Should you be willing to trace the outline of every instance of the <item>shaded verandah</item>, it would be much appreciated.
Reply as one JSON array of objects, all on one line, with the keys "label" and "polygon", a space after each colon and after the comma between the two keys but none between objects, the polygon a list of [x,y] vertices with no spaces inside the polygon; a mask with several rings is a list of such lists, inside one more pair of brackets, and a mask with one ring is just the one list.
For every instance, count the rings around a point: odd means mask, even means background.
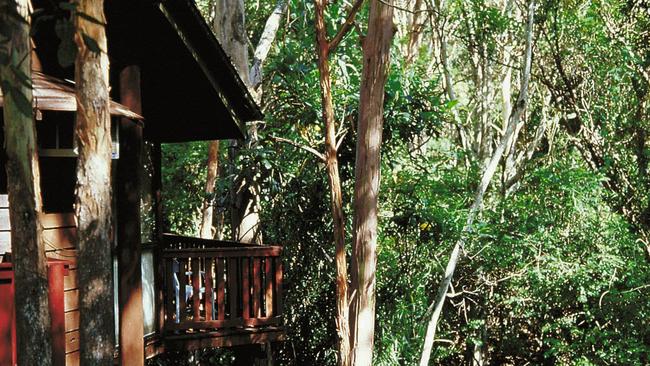
[{"label": "shaded verandah", "polygon": [[[113,121],[119,146],[114,162],[115,250],[116,323],[120,345],[116,353],[123,364],[142,364],[143,355],[150,356],[171,349],[189,349],[227,346],[281,340],[285,334],[281,326],[282,304],[282,280],[281,247],[248,246],[237,243],[206,241],[163,234],[162,222],[163,192],[161,181],[161,143],[243,137],[243,122],[261,118],[261,114],[223,51],[191,1],[164,1],[160,3],[142,0],[137,2],[119,1],[108,2],[106,10],[111,62],[112,96],[121,102],[122,114],[115,114]],[[65,279],[66,364],[78,364],[78,292],[76,280],[76,237],[74,219],[70,209],[53,206],[43,214],[60,224],[52,229],[48,240],[49,256],[69,261],[69,274]],[[41,32],[35,35],[36,50],[44,73],[68,79],[72,70],[60,66],[56,60],[56,42],[52,38],[54,32]],[[141,208],[142,194],[148,195],[153,213],[148,235],[143,235]],[[42,160],[75,159],[71,146],[49,152],[55,154]],[[43,104],[43,117],[39,124],[46,126],[52,117]],[[133,122],[140,113],[146,118],[146,124]],[[34,1],[37,8],[51,6],[45,2]],[[51,184],[46,173],[41,183]],[[73,174],[62,179],[75,181]]]}]

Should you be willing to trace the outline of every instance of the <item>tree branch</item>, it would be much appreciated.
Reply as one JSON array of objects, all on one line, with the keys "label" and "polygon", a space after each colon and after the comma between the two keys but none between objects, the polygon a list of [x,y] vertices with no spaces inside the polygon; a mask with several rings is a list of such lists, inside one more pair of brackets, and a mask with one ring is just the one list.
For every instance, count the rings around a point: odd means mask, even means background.
[{"label": "tree branch", "polygon": [[360,9],[364,2],[364,0],[356,0],[351,9],[344,23],[338,32],[335,36],[329,43],[328,50],[328,54],[331,54],[337,47],[344,37],[349,31],[353,26],[356,15]]},{"label": "tree branch", "polygon": [[267,20],[264,29],[254,53],[253,62],[249,74],[249,80],[251,88],[254,90],[262,83],[262,65],[266,58],[275,39],[281,20],[283,14],[286,10],[288,6],[288,1],[284,0],[279,0],[272,13]]},{"label": "tree branch", "polygon": [[325,163],[326,161],[325,156],[321,153],[315,149],[305,145],[303,145],[299,143],[292,140],[275,136],[270,136],[271,139],[275,141],[282,142],[286,143],[303,150],[311,153],[317,157],[321,162]]}]

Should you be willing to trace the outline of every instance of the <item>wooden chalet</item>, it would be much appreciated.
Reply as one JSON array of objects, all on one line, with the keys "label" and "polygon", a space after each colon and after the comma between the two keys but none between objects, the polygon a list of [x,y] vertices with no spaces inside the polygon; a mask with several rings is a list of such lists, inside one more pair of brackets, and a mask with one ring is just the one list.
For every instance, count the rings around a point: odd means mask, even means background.
[{"label": "wooden chalet", "polygon": [[[161,143],[243,138],[245,122],[261,119],[262,115],[228,58],[191,0],[106,0],[107,31],[110,66],[112,132],[114,137],[113,166],[115,240],[113,244],[116,327],[116,360],[123,365],[141,365],[142,355],[150,357],[168,350],[187,350],[271,342],[283,339],[282,314],[282,276],[281,247],[252,245],[179,236],[164,233],[162,214],[166,187],[161,184]],[[76,155],[73,142],[75,102],[72,68],[62,68],[57,60],[58,39],[54,31],[55,21],[43,21],[35,34],[34,90],[43,204],[42,221],[47,254],[51,261],[50,292],[56,365],[75,365],[79,364],[78,341],[79,318],[76,273],[76,237],[73,210]],[[4,154],[0,155],[0,255],[11,250]],[[11,302],[0,299],[0,365],[11,364],[11,320],[1,312],[11,311]],[[11,288],[11,264],[0,264],[0,286]],[[57,1],[33,0],[34,8],[57,10]]]}]

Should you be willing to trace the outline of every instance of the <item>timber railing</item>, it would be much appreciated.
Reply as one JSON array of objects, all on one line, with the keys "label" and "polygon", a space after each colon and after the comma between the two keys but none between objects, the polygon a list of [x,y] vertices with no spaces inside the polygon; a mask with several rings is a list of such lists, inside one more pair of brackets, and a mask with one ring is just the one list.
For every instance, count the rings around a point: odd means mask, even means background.
[{"label": "timber railing", "polygon": [[236,328],[252,328],[281,325],[283,312],[282,295],[282,283],[283,277],[281,257],[282,246],[263,246],[194,238],[172,235],[163,235],[162,257],[164,262],[165,286],[165,328],[166,332],[213,331]]}]

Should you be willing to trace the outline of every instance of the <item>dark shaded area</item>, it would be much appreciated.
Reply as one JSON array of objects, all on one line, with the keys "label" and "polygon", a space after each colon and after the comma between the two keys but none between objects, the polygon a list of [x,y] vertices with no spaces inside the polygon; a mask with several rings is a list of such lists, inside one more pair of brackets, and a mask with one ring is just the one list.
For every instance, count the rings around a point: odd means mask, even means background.
[{"label": "dark shaded area", "polygon": [[39,161],[41,172],[41,184],[43,207],[43,212],[72,212],[73,210],[75,183],[76,158],[46,157],[40,157]]},{"label": "dark shaded area", "polygon": [[0,149],[0,194],[7,194],[7,179],[5,166],[6,162],[6,156],[4,146],[4,122],[3,117],[1,112],[0,115],[0,146],[2,146],[2,149]]},{"label": "dark shaded area", "polygon": [[[116,1],[106,2],[107,32],[113,97],[117,97],[119,73],[125,66],[136,64],[140,66],[142,75],[143,113],[145,120],[145,139],[158,142],[173,142],[237,138],[243,137],[243,121],[261,119],[261,114],[224,52],[191,1],[172,1],[159,3],[144,0],[138,1]],[[60,67],[57,57],[60,42],[54,30],[57,19],[47,19],[39,23],[34,38],[38,54],[46,74],[65,79],[74,79],[73,67]],[[45,14],[57,14],[60,19],[63,15],[57,6],[58,2],[35,0],[34,6],[45,10]]]}]

